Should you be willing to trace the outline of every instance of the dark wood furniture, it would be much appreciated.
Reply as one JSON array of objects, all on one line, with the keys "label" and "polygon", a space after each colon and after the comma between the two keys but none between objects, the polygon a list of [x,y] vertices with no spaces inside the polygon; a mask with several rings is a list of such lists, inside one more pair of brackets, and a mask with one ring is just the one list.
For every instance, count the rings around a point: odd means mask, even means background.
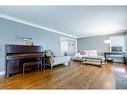
[{"label": "dark wood furniture", "polygon": [[6,58],[5,56],[6,64],[6,76],[11,76],[9,75],[15,74],[21,72],[19,73],[24,73],[24,70],[26,66],[37,65],[37,64],[39,65],[41,70],[42,70],[42,64],[44,69],[45,67],[45,63],[43,61],[44,55],[42,51],[42,47],[41,46],[37,46],[21,45],[5,45],[5,50]]},{"label": "dark wood furniture", "polygon": [[[38,70],[39,68],[39,67],[42,63],[42,61],[38,61],[34,62],[29,62],[23,63],[23,76],[24,74],[26,66],[27,67],[35,65],[38,65]],[[42,71],[42,67],[41,65],[41,69]]]},{"label": "dark wood furniture", "polygon": [[123,63],[126,63],[126,61],[125,57],[126,53],[124,52],[106,52],[104,53],[105,61],[111,61],[118,60],[119,63],[119,60],[123,60]]}]

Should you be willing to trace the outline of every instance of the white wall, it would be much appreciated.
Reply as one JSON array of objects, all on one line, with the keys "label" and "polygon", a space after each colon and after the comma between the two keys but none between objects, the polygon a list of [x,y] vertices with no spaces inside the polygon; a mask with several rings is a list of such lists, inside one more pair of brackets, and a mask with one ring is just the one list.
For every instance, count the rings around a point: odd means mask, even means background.
[{"label": "white wall", "polygon": [[122,51],[125,52],[126,51],[125,40],[125,35],[122,35],[118,36],[111,36],[110,38],[111,42],[110,46],[110,50],[111,52],[111,47],[114,46],[121,46],[122,47]]}]

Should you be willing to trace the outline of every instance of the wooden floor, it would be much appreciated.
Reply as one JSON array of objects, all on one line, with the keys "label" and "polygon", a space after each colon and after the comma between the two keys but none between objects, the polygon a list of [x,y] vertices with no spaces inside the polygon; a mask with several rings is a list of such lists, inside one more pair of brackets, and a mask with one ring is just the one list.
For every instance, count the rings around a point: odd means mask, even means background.
[{"label": "wooden floor", "polygon": [[[121,78],[127,79],[127,70],[126,72],[127,66],[123,64],[113,64],[107,63],[103,68],[101,67],[90,65],[81,65],[80,62],[74,62],[72,61],[70,65],[67,66],[63,65],[57,66],[52,69],[53,70],[47,69],[41,72],[39,71],[26,72],[24,76],[19,74],[8,78],[0,77],[0,88],[3,89],[116,89],[116,79],[118,78],[123,79]],[[123,82],[122,80],[118,82],[118,85],[122,83]]]}]

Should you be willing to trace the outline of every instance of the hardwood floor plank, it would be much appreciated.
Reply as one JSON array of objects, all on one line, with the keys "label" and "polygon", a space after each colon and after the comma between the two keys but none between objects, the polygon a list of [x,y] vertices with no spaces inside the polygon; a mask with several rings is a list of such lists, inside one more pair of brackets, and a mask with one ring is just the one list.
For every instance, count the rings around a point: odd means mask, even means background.
[{"label": "hardwood floor plank", "polygon": [[[24,76],[20,74],[14,75],[8,78],[2,77],[0,77],[0,89],[114,89],[118,88],[117,85],[120,86],[122,85],[118,85],[125,82],[121,81],[123,77],[125,81],[127,77],[127,70],[126,72],[127,66],[127,65],[123,64],[115,64],[107,63],[103,68],[101,67],[90,65],[81,65],[81,62],[75,62],[71,61],[71,64],[67,66],[61,65],[55,67],[51,70],[52,69],[47,69],[43,71],[33,71],[25,73],[25,75]],[[119,84],[117,84],[116,86],[117,80]],[[123,87],[125,87],[124,85]]]}]

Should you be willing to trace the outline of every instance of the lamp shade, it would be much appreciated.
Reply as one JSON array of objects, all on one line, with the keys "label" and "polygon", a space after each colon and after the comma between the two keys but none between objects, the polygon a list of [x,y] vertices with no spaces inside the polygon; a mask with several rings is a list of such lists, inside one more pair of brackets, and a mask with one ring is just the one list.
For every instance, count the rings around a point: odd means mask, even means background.
[{"label": "lamp shade", "polygon": [[104,44],[110,44],[111,42],[111,40],[107,39],[108,40],[104,40]]}]

